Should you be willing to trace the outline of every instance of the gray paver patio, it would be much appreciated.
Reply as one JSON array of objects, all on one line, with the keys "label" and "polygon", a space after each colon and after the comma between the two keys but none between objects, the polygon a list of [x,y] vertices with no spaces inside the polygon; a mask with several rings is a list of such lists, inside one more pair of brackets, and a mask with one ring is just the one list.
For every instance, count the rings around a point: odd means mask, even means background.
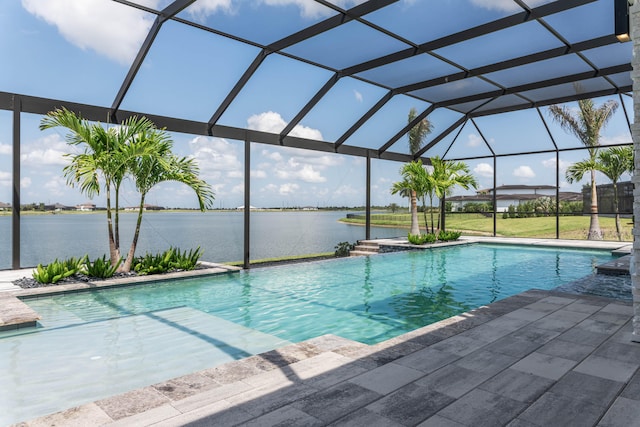
[{"label": "gray paver patio", "polygon": [[628,303],[601,298],[560,294],[556,292],[531,290],[468,313],[420,329],[370,347],[330,334],[116,396],[22,423],[26,426],[58,425],[167,426],[245,425],[250,426],[292,425],[377,426],[489,426],[508,425],[512,427],[550,426],[590,426],[627,427],[640,424],[640,344],[629,342],[632,312]]}]

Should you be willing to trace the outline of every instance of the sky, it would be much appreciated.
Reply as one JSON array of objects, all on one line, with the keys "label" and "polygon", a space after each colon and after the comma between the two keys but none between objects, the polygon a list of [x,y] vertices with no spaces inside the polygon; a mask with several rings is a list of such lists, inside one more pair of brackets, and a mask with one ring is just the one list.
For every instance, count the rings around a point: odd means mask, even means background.
[{"label": "sky", "polygon": [[[106,0],[4,0],[0,16],[0,54],[12,62],[0,68],[0,90],[109,107],[154,19],[153,15]],[[260,50],[171,21],[162,27],[121,108],[206,122]],[[251,205],[256,207],[361,206],[365,204],[365,158],[309,151],[251,143]],[[220,119],[219,124],[279,133],[332,74],[284,56],[270,55]],[[260,43],[268,43],[328,17],[332,12],[317,3],[304,0],[200,0],[178,15]],[[71,206],[89,201],[87,197],[67,184],[61,172],[68,161],[64,154],[79,152],[65,143],[65,129],[39,130],[40,116],[22,113],[21,180],[22,203],[60,203]],[[552,143],[535,109],[475,119],[443,140],[429,155],[441,155],[453,141],[446,158],[476,157],[490,154],[484,139],[500,154],[553,149]],[[171,132],[175,154],[196,158],[203,178],[211,184],[216,194],[214,208],[233,208],[244,204],[244,142]],[[384,94],[386,90],[349,78],[343,78],[290,134],[315,140],[335,141]],[[491,188],[495,177],[497,185],[555,185],[556,155],[552,152],[531,155],[478,159],[466,161],[482,188]],[[344,144],[370,148],[381,146],[405,124],[410,107],[423,111],[429,104],[404,96],[396,96]],[[290,54],[313,55],[343,68],[354,55],[363,55],[358,61],[380,52],[400,50],[396,42],[372,43],[377,51],[343,49],[346,53],[335,49],[336,38],[314,38],[288,49]],[[405,207],[408,200],[389,194],[392,183],[399,180],[401,163],[374,159],[372,163],[372,204],[384,206],[394,202]],[[0,110],[0,202],[11,202],[12,114]],[[151,191],[146,202],[165,207],[197,207],[195,196],[186,186],[165,182]],[[514,12],[511,0],[464,0],[478,12],[462,19],[494,19]],[[603,145],[631,142],[631,136],[621,107],[600,136]],[[585,151],[568,151],[560,154],[560,191],[579,191],[586,180],[569,185],[564,177],[567,166],[586,157]],[[553,122],[546,108],[540,109],[559,148],[578,147],[579,142]],[[429,118],[435,126],[431,138],[456,121],[460,113],[438,108]],[[345,23],[342,35],[368,40],[371,34],[359,27]],[[139,199],[130,182],[126,183],[122,194],[124,206],[135,206]],[[407,137],[402,137],[389,151],[408,153]],[[162,9],[168,0],[137,0],[141,4]],[[421,0],[401,1],[397,10],[409,10]],[[339,7],[351,7],[359,2],[351,0],[336,0]],[[631,98],[623,97],[627,110],[632,111]],[[104,196],[97,196],[92,202],[104,206]],[[435,21],[429,28],[436,33],[440,29]],[[454,194],[471,194],[458,188]],[[546,1],[528,1],[532,6]],[[373,13],[373,23],[382,12]],[[607,182],[606,178],[599,176],[597,182]],[[596,99],[598,104],[611,98]]]}]

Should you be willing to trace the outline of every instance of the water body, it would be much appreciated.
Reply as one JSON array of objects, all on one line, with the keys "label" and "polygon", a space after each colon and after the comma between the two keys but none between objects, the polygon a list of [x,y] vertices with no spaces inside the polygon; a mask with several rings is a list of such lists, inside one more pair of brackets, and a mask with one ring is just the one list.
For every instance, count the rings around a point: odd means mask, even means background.
[{"label": "water body", "polygon": [[[155,253],[165,250],[171,246],[186,249],[201,247],[204,252],[202,260],[217,262],[241,261],[243,257],[243,232],[244,212],[145,212],[136,254]],[[345,241],[352,242],[365,238],[365,227],[337,222],[341,218],[346,217],[347,211],[283,211],[279,212],[251,212],[251,233],[250,258],[254,260],[275,257],[317,253],[333,251],[337,243]],[[26,215],[21,216],[21,266],[28,267],[60,259],[87,254],[93,259],[108,253],[108,245],[105,213],[86,214]],[[11,216],[0,216],[0,269],[11,268]],[[126,254],[131,241],[136,219],[136,213],[120,213],[121,246]],[[381,238],[403,236],[407,234],[407,229],[372,227],[371,238]]]}]

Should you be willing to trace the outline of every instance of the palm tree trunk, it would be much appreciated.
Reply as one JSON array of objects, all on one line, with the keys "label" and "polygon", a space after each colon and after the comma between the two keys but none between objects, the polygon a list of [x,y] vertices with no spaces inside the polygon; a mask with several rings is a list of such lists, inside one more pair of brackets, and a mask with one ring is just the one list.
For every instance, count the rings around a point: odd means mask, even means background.
[{"label": "palm tree trunk", "polygon": [[421,198],[423,210],[423,215],[425,226],[425,230],[428,230],[428,225],[426,209],[426,205],[424,196],[421,197]]},{"label": "palm tree trunk", "polygon": [[115,244],[116,248],[119,252],[120,248],[119,229],[119,186],[118,183],[115,187],[115,222],[114,226],[115,230],[114,232],[115,234],[114,239],[115,237]]},{"label": "palm tree trunk", "polygon": [[418,222],[417,201],[416,192],[412,190],[411,193],[411,227],[410,234],[419,235],[420,231]]},{"label": "palm tree trunk", "polygon": [[125,261],[121,268],[121,272],[129,272],[134,258],[141,225],[142,215],[143,215],[145,195],[143,194],[141,197],[138,214],[135,230],[132,242],[128,253]]},{"label": "palm tree trunk", "polygon": [[110,191],[110,187],[107,183],[106,190],[107,219],[109,245],[110,259],[111,265],[114,266],[117,264],[120,259],[120,255],[119,248],[116,246],[114,238],[113,225],[111,208]]},{"label": "palm tree trunk", "polygon": [[620,218],[618,202],[618,194],[617,183],[613,181],[614,201],[615,222],[616,226],[616,233],[619,241],[622,241],[622,238],[620,224]]},{"label": "palm tree trunk", "polygon": [[591,170],[591,194],[590,217],[590,226],[588,236],[587,238],[590,240],[602,240],[602,233],[599,224],[598,211],[597,194],[596,187],[595,170]]},{"label": "palm tree trunk", "polygon": [[432,197],[430,200],[430,208],[431,226],[431,233],[434,233],[434,223],[433,208]]}]

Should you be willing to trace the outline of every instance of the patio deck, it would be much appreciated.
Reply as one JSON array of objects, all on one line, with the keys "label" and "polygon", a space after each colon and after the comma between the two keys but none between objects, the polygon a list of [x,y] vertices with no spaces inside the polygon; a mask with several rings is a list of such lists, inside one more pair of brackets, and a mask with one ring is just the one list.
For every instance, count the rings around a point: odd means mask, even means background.
[{"label": "patio deck", "polygon": [[317,338],[84,405],[19,424],[23,426],[107,425],[114,426],[296,425],[455,426],[614,426],[627,427],[640,425],[640,344],[630,342],[632,310],[630,304],[603,298],[571,295],[548,291],[531,290],[372,346],[329,335]]}]

